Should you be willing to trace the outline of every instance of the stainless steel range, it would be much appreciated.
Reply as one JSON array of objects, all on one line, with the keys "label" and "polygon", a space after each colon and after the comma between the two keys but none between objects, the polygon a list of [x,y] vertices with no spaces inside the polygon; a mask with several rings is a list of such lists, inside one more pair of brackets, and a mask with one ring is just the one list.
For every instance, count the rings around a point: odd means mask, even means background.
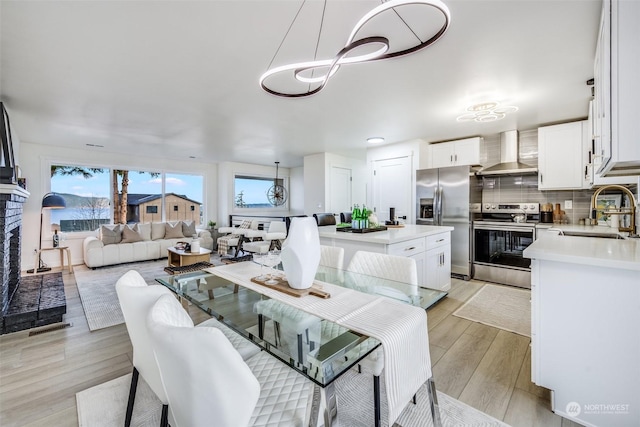
[{"label": "stainless steel range", "polygon": [[527,288],[531,287],[530,275],[531,277],[530,259],[524,257],[523,252],[536,238],[536,225],[539,221],[539,203],[497,203],[493,204],[482,204],[482,217],[473,221],[473,255],[474,275],[475,279]]}]

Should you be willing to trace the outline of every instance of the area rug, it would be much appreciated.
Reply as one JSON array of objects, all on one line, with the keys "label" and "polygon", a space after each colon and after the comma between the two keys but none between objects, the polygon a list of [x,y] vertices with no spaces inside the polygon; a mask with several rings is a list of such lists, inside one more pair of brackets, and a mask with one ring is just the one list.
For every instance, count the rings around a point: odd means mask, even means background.
[{"label": "area rug", "polygon": [[530,290],[491,284],[485,284],[479,291],[457,310],[452,315],[529,337],[531,336],[531,294]]},{"label": "area rug", "polygon": [[[80,392],[76,394],[79,427],[118,427],[123,426],[131,375],[129,374]],[[338,397],[338,415],[335,427],[370,427],[373,423],[373,395],[371,374],[366,372],[359,374],[354,370],[350,370],[337,380],[336,388]],[[508,425],[461,402],[439,391],[438,398],[442,423],[446,427],[463,426],[508,427]],[[161,403],[140,376],[138,385],[131,426],[142,427],[158,426],[161,410]],[[429,427],[433,424],[425,385],[418,392],[416,405],[409,403],[396,422],[393,427]],[[382,409],[383,419],[386,412],[386,399],[382,396],[383,405]],[[383,377],[381,379],[381,392],[385,394]],[[382,426],[388,426],[384,420]]]},{"label": "area rug", "polygon": [[[139,272],[148,284],[152,285],[158,283],[154,280],[159,277],[169,275],[164,270],[167,264],[166,258],[161,260],[130,263],[98,268],[93,270],[83,265],[74,268],[76,283],[90,331],[93,331],[124,323],[124,319],[119,304],[115,288],[115,284],[120,277],[128,271],[133,269]],[[211,258],[212,265],[222,265],[218,256],[214,254]]]}]

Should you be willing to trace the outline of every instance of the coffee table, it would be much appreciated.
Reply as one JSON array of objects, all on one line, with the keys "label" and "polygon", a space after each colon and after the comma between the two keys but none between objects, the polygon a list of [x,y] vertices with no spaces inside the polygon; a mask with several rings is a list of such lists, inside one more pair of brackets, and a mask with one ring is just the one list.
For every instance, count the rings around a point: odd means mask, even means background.
[{"label": "coffee table", "polygon": [[207,262],[210,261],[211,250],[206,249],[202,248],[197,252],[187,252],[183,250],[176,249],[175,247],[168,247],[168,266],[173,267],[177,267],[189,265],[205,261]]}]

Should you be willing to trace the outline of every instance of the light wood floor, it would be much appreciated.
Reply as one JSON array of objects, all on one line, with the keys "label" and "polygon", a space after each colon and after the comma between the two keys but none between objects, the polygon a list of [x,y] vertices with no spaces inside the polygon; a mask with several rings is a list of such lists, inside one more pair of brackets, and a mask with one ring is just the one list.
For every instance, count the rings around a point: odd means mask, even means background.
[{"label": "light wood floor", "polygon": [[[64,272],[65,288],[68,306],[65,321],[73,323],[72,327],[30,336],[27,331],[0,336],[0,425],[4,427],[17,426],[78,426],[75,393],[129,373],[132,368],[132,348],[124,324],[92,332],[88,328],[73,276]],[[579,425],[553,414],[549,409],[549,392],[530,383],[530,342],[528,338],[452,316],[453,312],[482,286],[482,282],[454,280],[451,292],[447,298],[428,311],[428,319],[432,361],[436,385],[439,390],[513,426],[571,427]],[[207,319],[207,315],[195,308],[189,308],[195,324]]]}]

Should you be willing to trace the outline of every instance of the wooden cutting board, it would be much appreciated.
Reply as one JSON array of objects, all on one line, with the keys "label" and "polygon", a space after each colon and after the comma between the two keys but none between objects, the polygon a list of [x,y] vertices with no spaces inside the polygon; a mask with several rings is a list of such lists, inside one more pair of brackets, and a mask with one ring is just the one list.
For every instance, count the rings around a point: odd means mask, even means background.
[{"label": "wooden cutting board", "polygon": [[322,290],[321,286],[315,283],[310,288],[306,289],[295,289],[290,287],[287,281],[281,278],[276,279],[278,283],[273,285],[264,283],[267,281],[258,280],[256,276],[250,279],[252,282],[278,291],[295,297],[301,297],[305,296],[310,295],[318,297],[325,299],[330,298],[330,294],[327,292]]}]

